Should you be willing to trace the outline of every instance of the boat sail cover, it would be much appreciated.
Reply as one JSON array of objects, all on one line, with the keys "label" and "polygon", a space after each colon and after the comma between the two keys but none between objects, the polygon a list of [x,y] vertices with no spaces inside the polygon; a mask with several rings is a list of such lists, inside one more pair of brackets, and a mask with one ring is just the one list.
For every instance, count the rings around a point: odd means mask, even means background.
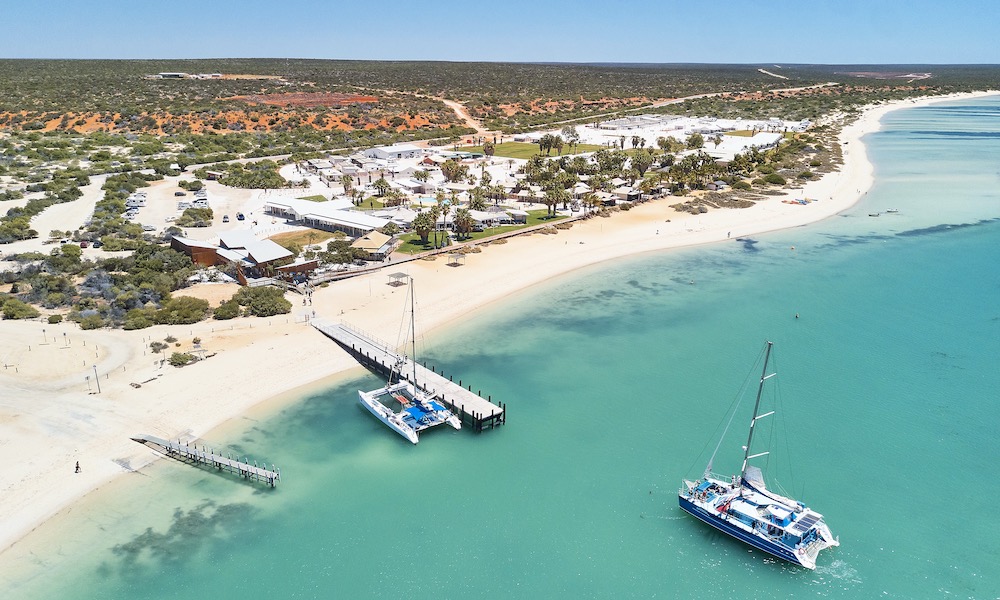
[{"label": "boat sail cover", "polygon": [[751,485],[761,491],[766,490],[766,485],[764,481],[762,472],[760,468],[752,465],[746,467],[744,478]]}]

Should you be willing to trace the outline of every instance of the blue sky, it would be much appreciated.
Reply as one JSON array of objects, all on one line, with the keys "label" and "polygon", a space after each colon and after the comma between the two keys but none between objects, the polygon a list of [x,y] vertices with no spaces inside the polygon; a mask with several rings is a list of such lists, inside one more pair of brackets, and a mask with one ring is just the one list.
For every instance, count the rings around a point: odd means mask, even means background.
[{"label": "blue sky", "polygon": [[1000,47],[992,30],[1000,21],[1000,0],[721,0],[717,1],[561,0],[452,1],[422,0],[290,0],[265,2],[261,0],[97,0],[92,2],[57,0],[3,0],[0,15],[0,58],[216,58],[233,57],[560,62],[869,63],[1000,63]]}]

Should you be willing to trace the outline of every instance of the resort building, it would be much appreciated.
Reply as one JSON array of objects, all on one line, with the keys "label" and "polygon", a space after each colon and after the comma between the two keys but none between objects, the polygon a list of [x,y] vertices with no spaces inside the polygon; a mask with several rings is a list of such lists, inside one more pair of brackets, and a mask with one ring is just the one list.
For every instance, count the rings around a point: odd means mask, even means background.
[{"label": "resort building", "polygon": [[393,237],[381,233],[377,231],[372,231],[352,242],[351,247],[365,252],[368,260],[383,261],[393,251],[395,241]]},{"label": "resort building", "polygon": [[363,152],[364,156],[373,159],[387,160],[394,159],[408,159],[417,158],[423,155],[423,150],[415,145],[409,144],[396,144],[391,146],[377,147],[368,149]]},{"label": "resort building", "polygon": [[350,200],[342,199],[320,202],[296,199],[267,200],[264,206],[264,211],[267,215],[284,219],[305,226],[328,231],[340,231],[354,238],[360,237],[389,223],[390,221],[354,210],[348,209],[353,206]]}]

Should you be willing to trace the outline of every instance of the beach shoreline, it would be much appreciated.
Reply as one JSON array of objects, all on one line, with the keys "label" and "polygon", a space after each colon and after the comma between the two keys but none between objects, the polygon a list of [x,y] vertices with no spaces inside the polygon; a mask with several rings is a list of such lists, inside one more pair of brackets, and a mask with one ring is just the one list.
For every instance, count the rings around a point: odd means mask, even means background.
[{"label": "beach shoreline", "polygon": [[[293,401],[291,392],[323,385],[363,372],[357,363],[307,323],[311,316],[345,321],[385,339],[396,340],[406,289],[387,286],[385,272],[347,280],[317,291],[312,305],[294,306],[292,314],[269,318],[203,322],[188,326],[160,326],[138,331],[81,331],[72,324],[46,325],[5,320],[4,368],[0,373],[0,422],[6,431],[0,442],[0,459],[7,466],[0,476],[0,557],[40,525],[121,474],[139,469],[157,458],[148,449],[128,439],[144,432],[166,438],[196,439],[276,398]],[[869,107],[839,134],[845,160],[840,170],[746,209],[719,209],[700,216],[674,212],[664,200],[646,203],[608,219],[591,218],[557,234],[524,236],[468,256],[465,266],[452,267],[439,260],[409,262],[400,269],[415,278],[418,294],[418,330],[427,336],[478,310],[534,285],[609,260],[808,225],[854,207],[875,181],[862,137],[879,129],[881,117],[893,110],[988,95],[984,92],[906,100]],[[148,345],[169,335],[178,338],[176,350],[188,351],[195,336],[212,358],[182,369],[159,365]],[[782,200],[806,197],[819,200],[805,205],[785,204]],[[83,472],[74,473],[77,460]]]}]

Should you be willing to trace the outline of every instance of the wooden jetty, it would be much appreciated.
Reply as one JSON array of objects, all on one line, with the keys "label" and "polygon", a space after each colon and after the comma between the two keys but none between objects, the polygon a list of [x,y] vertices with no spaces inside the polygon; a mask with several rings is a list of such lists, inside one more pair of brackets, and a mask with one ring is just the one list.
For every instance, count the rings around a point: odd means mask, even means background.
[{"label": "wooden jetty", "polygon": [[280,470],[272,466],[270,470],[259,466],[255,463],[242,462],[231,457],[218,455],[211,451],[184,443],[164,440],[160,438],[148,435],[143,435],[130,439],[149,447],[166,456],[190,464],[203,465],[211,467],[238,475],[251,481],[262,482],[274,487],[280,479]]},{"label": "wooden jetty", "polygon": [[[439,373],[433,368],[429,369],[418,363],[416,369],[419,388],[432,394],[436,399],[458,415],[464,425],[469,425],[478,433],[505,423],[506,409],[505,403],[493,403],[491,397],[483,398],[480,392],[473,392],[471,385],[463,388],[461,380],[457,383]],[[331,323],[322,319],[314,319],[310,322],[316,329],[336,342],[364,366],[387,378],[392,373],[412,383],[411,379],[414,367],[409,357],[399,354],[388,344],[343,323]]]}]

